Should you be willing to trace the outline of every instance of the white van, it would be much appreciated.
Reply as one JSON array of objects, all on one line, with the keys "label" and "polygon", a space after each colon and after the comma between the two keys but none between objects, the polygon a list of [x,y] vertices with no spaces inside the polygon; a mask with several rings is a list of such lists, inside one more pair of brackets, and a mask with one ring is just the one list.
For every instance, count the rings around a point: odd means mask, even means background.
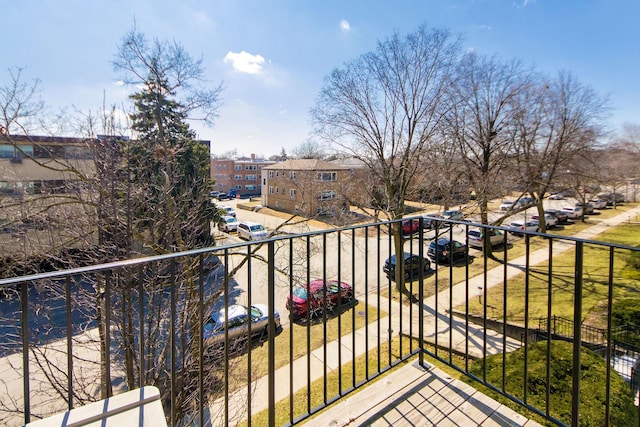
[{"label": "white van", "polygon": [[242,239],[253,240],[258,240],[266,238],[269,234],[262,224],[257,223],[249,221],[243,221],[238,224],[237,231],[238,237]]}]

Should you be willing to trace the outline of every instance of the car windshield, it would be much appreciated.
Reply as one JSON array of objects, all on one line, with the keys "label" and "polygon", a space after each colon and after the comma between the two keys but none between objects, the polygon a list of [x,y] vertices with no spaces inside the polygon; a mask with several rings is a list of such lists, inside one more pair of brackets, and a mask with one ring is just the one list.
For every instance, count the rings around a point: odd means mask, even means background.
[{"label": "car windshield", "polygon": [[304,300],[307,298],[307,289],[299,286],[293,289],[292,294],[297,297]]},{"label": "car windshield", "polygon": [[470,237],[475,237],[479,238],[482,237],[482,233],[480,231],[474,230],[470,230],[468,234],[469,234]]},{"label": "car windshield", "polygon": [[254,320],[258,319],[262,317],[264,313],[258,308],[254,306],[251,306],[251,316],[253,320]]},{"label": "car windshield", "polygon": [[251,231],[260,231],[264,230],[264,227],[261,225],[253,225],[250,227]]}]

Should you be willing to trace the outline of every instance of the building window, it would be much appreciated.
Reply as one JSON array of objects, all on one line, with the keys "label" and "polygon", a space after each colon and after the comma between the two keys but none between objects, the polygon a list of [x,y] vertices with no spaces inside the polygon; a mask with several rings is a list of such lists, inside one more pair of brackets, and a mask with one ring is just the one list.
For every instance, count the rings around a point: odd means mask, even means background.
[{"label": "building window", "polygon": [[235,165],[235,170],[237,171],[241,171],[242,169],[242,165]]},{"label": "building window", "polygon": [[273,194],[274,193],[273,189],[274,190],[273,186],[269,186],[269,194]]},{"label": "building window", "polygon": [[238,190],[242,190],[242,185],[235,185],[235,189]]},{"label": "building window", "polygon": [[318,172],[317,177],[318,181],[337,181],[337,172]]},{"label": "building window", "polygon": [[257,176],[255,175],[245,175],[245,180],[250,180],[255,181],[257,178]]},{"label": "building window", "polygon": [[296,196],[296,189],[290,189],[290,196],[291,198],[295,198]]},{"label": "building window", "polygon": [[290,174],[290,178],[291,180],[295,180],[296,178],[296,173],[295,171],[291,171]]},{"label": "building window", "polygon": [[245,190],[248,190],[253,191],[257,189],[257,186],[255,184],[251,184],[249,185],[245,185]]},{"label": "building window", "polygon": [[279,171],[276,171],[276,175],[274,176],[279,177]]},{"label": "building window", "polygon": [[278,194],[279,192],[279,187],[275,187],[275,193]]},{"label": "building window", "polygon": [[273,171],[269,171],[269,177],[271,180],[274,176]]},{"label": "building window", "polygon": [[14,156],[14,149],[13,145],[7,144],[0,144],[0,158],[13,158]]},{"label": "building window", "polygon": [[235,180],[241,180],[243,179],[242,175],[235,175]]},{"label": "building window", "polygon": [[65,158],[70,159],[89,159],[93,158],[93,154],[90,147],[82,146],[66,146],[65,149]]},{"label": "building window", "polygon": [[256,165],[245,165],[245,170],[256,170]]},{"label": "building window", "polygon": [[318,199],[323,200],[328,200],[335,199],[337,196],[337,194],[335,190],[329,190],[327,191],[323,191],[319,193],[318,198]]}]

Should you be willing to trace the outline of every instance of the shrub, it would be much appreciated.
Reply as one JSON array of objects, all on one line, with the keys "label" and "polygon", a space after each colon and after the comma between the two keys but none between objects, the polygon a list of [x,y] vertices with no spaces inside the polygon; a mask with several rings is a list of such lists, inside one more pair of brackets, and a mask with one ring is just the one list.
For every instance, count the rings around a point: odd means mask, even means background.
[{"label": "shrub", "polygon": [[627,299],[622,299],[615,302],[612,308],[612,326],[614,327],[628,325],[640,325],[640,298],[625,298]]},{"label": "shrub", "polygon": [[[605,426],[606,361],[583,346],[581,354],[581,363],[580,426]],[[567,424],[571,425],[572,372],[572,343],[563,341],[551,341],[550,379],[550,415]],[[523,391],[524,381],[524,347],[506,355],[506,364],[504,374],[502,368],[502,355],[498,354],[474,361],[470,367],[470,372],[481,378],[483,369],[486,364],[487,382],[498,386],[502,384],[502,375],[506,376],[506,391],[519,399],[524,399]],[[542,341],[528,346],[527,383],[527,403],[543,411],[546,403],[546,379],[547,341]],[[610,396],[611,414],[610,425],[638,427],[638,416],[631,387],[619,376],[612,371]]]}]

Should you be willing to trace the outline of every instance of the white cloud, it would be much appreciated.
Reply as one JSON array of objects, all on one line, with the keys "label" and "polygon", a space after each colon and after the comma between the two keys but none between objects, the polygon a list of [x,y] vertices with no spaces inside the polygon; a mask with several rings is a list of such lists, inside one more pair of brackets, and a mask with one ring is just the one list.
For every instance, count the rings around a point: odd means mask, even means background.
[{"label": "white cloud", "polygon": [[340,26],[341,30],[346,32],[350,31],[350,24],[346,19],[345,21],[344,19],[340,21]]},{"label": "white cloud", "polygon": [[482,25],[475,25],[474,24],[473,29],[480,30],[484,30],[491,31],[492,29],[493,28],[489,25],[484,25],[484,24]]},{"label": "white cloud", "polygon": [[224,63],[231,63],[234,69],[235,70],[242,73],[255,74],[260,74],[263,69],[262,65],[266,60],[260,55],[253,55],[247,52],[243,51],[236,53],[229,51],[224,59]]}]

